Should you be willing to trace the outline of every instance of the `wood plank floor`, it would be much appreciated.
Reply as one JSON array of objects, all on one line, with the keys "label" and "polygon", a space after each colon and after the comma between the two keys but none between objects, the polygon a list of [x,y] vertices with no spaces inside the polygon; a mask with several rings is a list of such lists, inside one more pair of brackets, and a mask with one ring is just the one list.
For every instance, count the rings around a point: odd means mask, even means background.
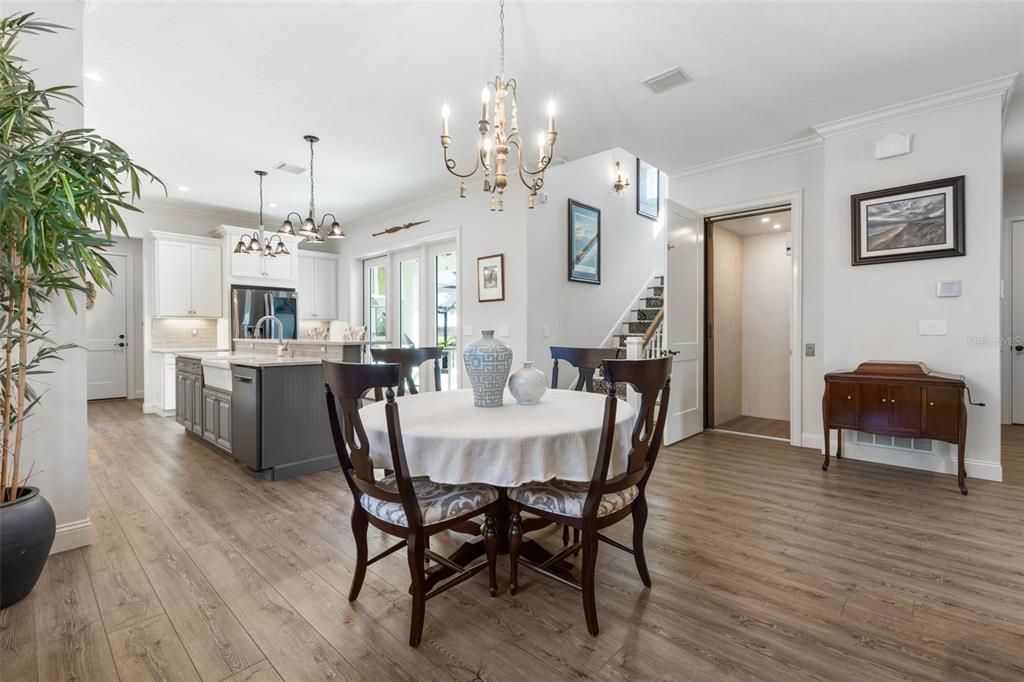
[{"label": "wood plank floor", "polygon": [[[578,593],[526,572],[520,595],[507,595],[507,559],[500,558],[501,594],[489,598],[484,574],[429,602],[423,644],[415,650],[406,646],[409,612],[407,565],[399,554],[372,565],[358,603],[346,602],[354,551],[347,519],[352,500],[337,470],[277,483],[263,482],[185,434],[172,420],[141,414],[139,402],[115,401],[90,405],[91,513],[96,535],[93,546],[51,557],[36,590],[24,601],[0,613],[0,680],[77,680],[558,679],[979,680],[1021,680],[1024,668],[1024,427],[1005,429],[1004,484],[970,480],[970,496],[961,497],[952,477],[852,461],[835,461],[828,473],[821,472],[819,453],[769,441],[719,434],[703,434],[663,452],[651,483],[647,542],[654,587],[644,590],[629,556],[602,545],[598,572],[599,638],[587,635]],[[628,543],[628,520],[611,534]]]},{"label": "wood plank floor", "polygon": [[715,428],[722,431],[729,431],[769,437],[790,439],[790,422],[786,420],[771,419],[744,415],[740,415],[721,424],[716,425]]}]

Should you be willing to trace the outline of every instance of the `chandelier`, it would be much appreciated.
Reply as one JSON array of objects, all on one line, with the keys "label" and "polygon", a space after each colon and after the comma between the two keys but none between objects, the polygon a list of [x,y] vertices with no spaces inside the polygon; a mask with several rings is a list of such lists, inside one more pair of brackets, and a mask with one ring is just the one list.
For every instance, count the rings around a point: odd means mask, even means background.
[{"label": "chandelier", "polygon": [[[538,160],[535,168],[529,168],[523,157],[522,140],[518,126],[518,113],[515,78],[506,79],[504,72],[504,0],[499,1],[499,40],[500,72],[493,81],[486,84],[481,93],[481,118],[478,123],[479,141],[474,167],[468,172],[460,172],[456,167],[456,162],[448,154],[452,139],[449,133],[449,108],[446,102],[442,109],[442,130],[441,141],[446,169],[460,179],[460,197],[466,197],[465,180],[483,169],[484,191],[492,193],[490,211],[503,211],[503,195],[508,184],[510,153],[515,150],[518,177],[529,192],[527,206],[532,209],[538,192],[544,185],[544,173],[553,158],[553,148],[557,135],[554,122],[554,104],[549,102],[547,131],[537,134]],[[493,108],[489,108],[493,90]]]},{"label": "chandelier", "polygon": [[296,234],[306,237],[310,243],[324,242],[324,238],[320,233],[328,216],[333,220],[326,236],[327,239],[343,239],[345,235],[336,217],[331,213],[327,213],[322,216],[319,224],[316,223],[314,181],[314,146],[320,139],[315,135],[306,135],[302,138],[309,142],[310,150],[309,170],[310,186],[310,193],[308,214],[304,221],[298,212],[290,212],[278,230],[278,234],[295,235],[296,231],[290,219],[293,215],[302,222]]},{"label": "chandelier", "polygon": [[238,254],[261,253],[266,257],[275,257],[279,255],[289,255],[289,251],[282,238],[277,234],[272,234],[269,238],[265,237],[263,215],[263,179],[268,173],[263,170],[255,170],[254,172],[259,178],[259,229],[250,234],[243,234],[234,248],[233,253]]}]

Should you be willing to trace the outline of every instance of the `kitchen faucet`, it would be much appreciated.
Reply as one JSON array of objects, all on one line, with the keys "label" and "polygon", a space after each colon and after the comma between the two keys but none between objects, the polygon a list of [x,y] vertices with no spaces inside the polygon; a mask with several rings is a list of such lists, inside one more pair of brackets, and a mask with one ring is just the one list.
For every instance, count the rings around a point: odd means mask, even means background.
[{"label": "kitchen faucet", "polygon": [[287,343],[284,339],[284,330],[282,321],[274,315],[266,315],[257,320],[255,327],[257,331],[261,328],[263,322],[267,320],[271,321],[271,337],[273,334],[273,327],[275,322],[277,323],[279,332],[278,337],[277,355],[281,357],[287,349]]}]

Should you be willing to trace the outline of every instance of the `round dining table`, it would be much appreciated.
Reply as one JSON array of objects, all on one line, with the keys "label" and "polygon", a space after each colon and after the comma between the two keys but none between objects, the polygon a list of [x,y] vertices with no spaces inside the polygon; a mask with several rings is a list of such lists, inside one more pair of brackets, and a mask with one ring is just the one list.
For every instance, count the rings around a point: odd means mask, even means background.
[{"label": "round dining table", "polygon": [[[606,394],[549,389],[536,405],[518,405],[507,390],[501,407],[474,407],[472,391],[468,389],[412,394],[397,398],[402,436],[409,471],[412,476],[427,476],[434,482],[450,484],[484,483],[504,488],[554,479],[585,482],[591,480],[601,438]],[[393,469],[383,400],[363,407],[360,413],[374,464],[380,468]],[[609,477],[626,472],[635,411],[629,403],[620,400],[617,406],[613,448],[609,471]]]}]

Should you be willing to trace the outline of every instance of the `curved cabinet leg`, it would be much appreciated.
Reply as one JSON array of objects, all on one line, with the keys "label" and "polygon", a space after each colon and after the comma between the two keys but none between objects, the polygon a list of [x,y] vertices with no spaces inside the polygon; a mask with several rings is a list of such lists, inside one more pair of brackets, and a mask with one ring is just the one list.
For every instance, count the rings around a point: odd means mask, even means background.
[{"label": "curved cabinet leg", "polygon": [[967,424],[967,412],[966,407],[963,403],[961,398],[959,431],[958,436],[958,485],[960,490],[963,495],[967,495],[965,461],[966,438]]},{"label": "curved cabinet leg", "polygon": [[830,454],[830,431],[828,417],[828,408],[829,390],[827,382],[822,401],[823,435],[824,435],[824,460],[822,466],[822,470],[827,471],[829,466]]},{"label": "curved cabinet leg", "polygon": [[837,429],[837,446],[835,455],[837,459],[842,458],[842,446],[843,442],[842,437],[842,429]]}]

